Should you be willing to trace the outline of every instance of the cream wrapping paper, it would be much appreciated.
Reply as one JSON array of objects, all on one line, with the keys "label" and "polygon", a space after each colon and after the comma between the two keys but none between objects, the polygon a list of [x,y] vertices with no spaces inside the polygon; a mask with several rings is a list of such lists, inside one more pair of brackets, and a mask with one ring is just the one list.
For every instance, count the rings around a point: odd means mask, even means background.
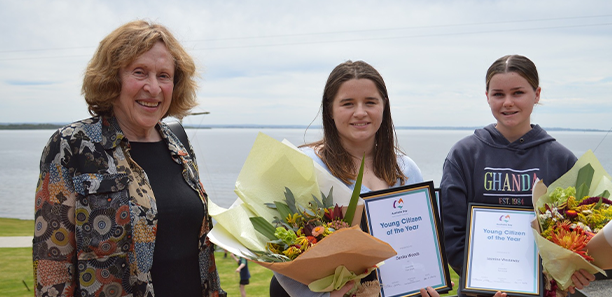
[{"label": "cream wrapping paper", "polygon": [[560,288],[566,290],[572,283],[571,277],[574,272],[580,269],[584,269],[593,274],[599,272],[605,275],[605,271],[598,267],[590,263],[578,254],[565,248],[561,247],[541,236],[540,225],[538,219],[538,209],[551,202],[549,195],[558,187],[565,188],[572,186],[576,187],[576,180],[580,169],[589,163],[593,167],[594,171],[592,182],[589,191],[590,196],[601,194],[606,189],[612,193],[612,188],[611,177],[603,168],[590,149],[581,157],[569,171],[554,182],[547,188],[541,180],[537,182],[533,189],[532,196],[532,200],[536,217],[532,222],[532,229],[536,243],[542,260],[542,264],[546,272],[556,280]]}]

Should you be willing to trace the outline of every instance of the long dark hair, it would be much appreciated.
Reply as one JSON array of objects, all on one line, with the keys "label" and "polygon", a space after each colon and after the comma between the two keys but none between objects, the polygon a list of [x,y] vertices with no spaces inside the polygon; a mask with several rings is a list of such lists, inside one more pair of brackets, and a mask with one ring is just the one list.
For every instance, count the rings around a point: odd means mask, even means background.
[{"label": "long dark hair", "polygon": [[332,112],[334,100],[340,87],[344,82],[354,79],[369,79],[375,84],[384,102],[383,116],[381,125],[376,133],[373,164],[375,175],[385,181],[389,186],[393,186],[399,179],[402,185],[408,180],[398,164],[396,152],[401,152],[397,143],[397,139],[391,116],[388,94],[384,80],[377,70],[367,63],[362,61],[353,62],[349,60],[335,67],[328,77],[324,90],[321,106],[324,135],[322,140],[304,145],[313,148],[317,154],[328,167],[332,174],[347,184],[356,179],[358,169],[354,166],[353,158],[342,145],[338,131],[334,122]]}]

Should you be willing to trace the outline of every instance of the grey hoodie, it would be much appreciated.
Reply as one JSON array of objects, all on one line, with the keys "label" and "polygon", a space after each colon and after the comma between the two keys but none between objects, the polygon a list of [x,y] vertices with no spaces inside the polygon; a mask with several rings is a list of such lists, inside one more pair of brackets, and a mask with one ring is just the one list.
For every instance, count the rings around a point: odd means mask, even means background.
[{"label": "grey hoodie", "polygon": [[464,249],[468,203],[473,202],[502,205],[517,205],[532,206],[531,193],[536,179],[543,180],[547,186],[564,174],[573,166],[577,159],[573,153],[559,143],[538,125],[533,125],[530,131],[511,144],[492,124],[482,129],[475,130],[474,134],[459,141],[451,149],[444,163],[441,184],[441,200],[446,252],[450,266],[460,275],[464,259]]}]

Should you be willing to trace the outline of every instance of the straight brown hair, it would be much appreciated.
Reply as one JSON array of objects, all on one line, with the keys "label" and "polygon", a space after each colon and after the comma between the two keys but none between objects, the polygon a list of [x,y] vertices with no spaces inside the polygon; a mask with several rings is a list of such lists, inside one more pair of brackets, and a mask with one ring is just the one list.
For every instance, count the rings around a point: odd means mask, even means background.
[{"label": "straight brown hair", "polygon": [[330,74],[325,85],[321,106],[324,135],[322,140],[301,146],[308,146],[313,148],[317,154],[327,166],[332,174],[347,184],[356,179],[358,173],[353,161],[353,157],[348,153],[341,143],[339,134],[334,122],[332,112],[334,100],[340,87],[344,82],[354,79],[369,79],[375,84],[384,102],[383,116],[381,125],[375,136],[374,158],[373,162],[375,175],[385,181],[389,186],[393,186],[399,180],[402,185],[406,182],[407,178],[403,173],[397,161],[397,152],[402,153],[397,143],[397,139],[391,116],[388,94],[384,80],[375,68],[363,61],[357,61],[353,62],[349,60],[336,66]]}]

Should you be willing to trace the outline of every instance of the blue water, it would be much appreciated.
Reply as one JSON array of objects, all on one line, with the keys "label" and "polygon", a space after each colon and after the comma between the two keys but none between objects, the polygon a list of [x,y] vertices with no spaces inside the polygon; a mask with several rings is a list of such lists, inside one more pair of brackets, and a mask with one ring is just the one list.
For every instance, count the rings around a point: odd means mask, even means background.
[{"label": "blue water", "polygon": [[[211,199],[221,206],[229,207],[236,197],[233,191],[235,181],[257,135],[260,131],[278,140],[287,139],[295,146],[321,138],[321,129],[310,129],[306,134],[304,129],[242,129],[216,128],[214,129],[188,129],[187,131],[198,159],[201,179]],[[0,130],[0,217],[27,219],[34,219],[34,198],[39,171],[38,167],[42,150],[53,130],[26,130],[18,131]],[[397,130],[398,139],[401,147],[420,167],[425,180],[432,180],[437,187],[441,178],[443,161],[452,145],[460,139],[474,132],[470,130]],[[578,156],[580,156],[589,149],[595,150],[596,155],[608,173],[612,173],[612,134],[608,135],[604,132],[581,132],[553,131],[549,133]]]}]

